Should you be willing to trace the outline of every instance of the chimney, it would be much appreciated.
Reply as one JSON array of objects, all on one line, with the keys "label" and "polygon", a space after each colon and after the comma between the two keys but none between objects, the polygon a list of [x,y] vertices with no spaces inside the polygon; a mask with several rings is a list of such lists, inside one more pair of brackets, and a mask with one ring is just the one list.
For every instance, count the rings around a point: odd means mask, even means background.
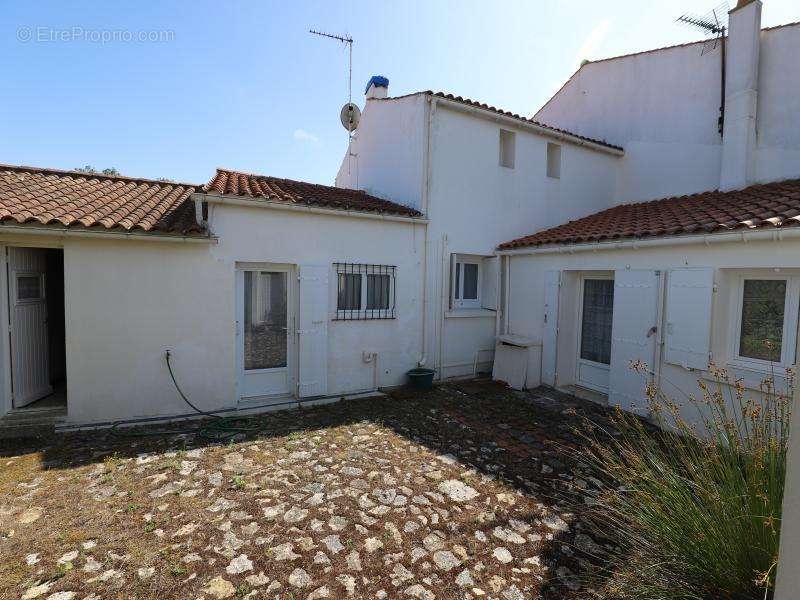
[{"label": "chimney", "polygon": [[375,75],[370,78],[367,84],[365,91],[366,99],[377,98],[386,98],[388,95],[388,89],[389,81],[386,77],[379,75]]},{"label": "chimney", "polygon": [[726,191],[744,188],[753,183],[755,179],[756,122],[757,107],[759,54],[762,2],[758,0],[739,0],[736,7],[729,14],[729,29],[726,41],[725,111],[723,128],[720,190]]}]

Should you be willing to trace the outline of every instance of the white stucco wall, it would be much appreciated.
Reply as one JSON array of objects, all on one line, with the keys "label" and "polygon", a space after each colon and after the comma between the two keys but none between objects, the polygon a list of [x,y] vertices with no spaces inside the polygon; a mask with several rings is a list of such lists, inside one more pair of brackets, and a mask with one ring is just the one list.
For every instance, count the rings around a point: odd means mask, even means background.
[{"label": "white stucco wall", "polygon": [[328,396],[374,389],[374,365],[363,361],[362,352],[378,353],[377,386],[401,385],[407,370],[415,366],[421,354],[421,273],[423,225],[233,206],[213,207],[210,227],[220,238],[219,244],[169,243],[147,241],[20,237],[14,243],[58,247],[64,249],[68,424],[83,424],[191,413],[172,385],[164,359],[165,350],[171,349],[175,374],[184,392],[198,407],[209,411],[237,406],[236,321],[235,273],[237,262],[329,265],[329,319],[335,315],[336,282],[332,262],[345,262],[396,265],[396,319],[328,322]]},{"label": "white stucco wall", "polygon": [[[554,97],[537,112],[535,118],[544,123],[623,146],[626,156],[621,160],[617,201],[631,202],[716,189],[720,183],[721,139],[717,129],[720,101],[720,49],[697,43],[588,63],[581,67]],[[770,181],[800,176],[800,125],[795,117],[800,109],[800,83],[790,75],[794,69],[792,58],[800,48],[800,25],[762,29],[758,81],[756,181]]]},{"label": "white stucco wall", "polygon": [[364,190],[374,195],[422,210],[423,178],[423,158],[426,139],[426,104],[424,96],[413,95],[396,99],[366,101],[358,128],[355,132],[347,155],[343,159],[335,180],[335,185],[339,187]]},{"label": "white stucco wall", "polygon": [[[711,351],[713,361],[719,366],[732,368],[731,375],[745,377],[749,384],[758,384],[766,373],[748,372],[732,365],[733,331],[734,314],[736,310],[736,277],[746,272],[756,276],[774,275],[777,268],[782,274],[800,275],[800,240],[792,238],[781,241],[750,241],[746,245],[740,242],[649,247],[643,246],[634,250],[608,250],[555,254],[518,255],[511,257],[509,324],[510,333],[542,340],[544,329],[545,272],[549,270],[561,270],[567,273],[610,271],[629,269],[662,270],[669,277],[669,270],[687,267],[714,267],[715,289],[711,314]],[[577,351],[577,330],[573,325],[579,321],[578,292],[571,277],[567,277],[561,291],[559,311],[559,335],[557,369],[557,380],[563,387],[575,384],[575,358]],[[691,371],[662,360],[660,364],[664,391],[675,398],[681,390],[686,393],[698,393],[697,378],[706,375],[700,371]],[[627,365],[611,365],[612,369],[619,368],[628,369]],[[797,309],[787,306],[787,311]]]},{"label": "white stucco wall", "polygon": [[[561,142],[561,179],[551,179],[546,176],[547,143],[557,141],[512,124],[466,114],[457,106],[437,103],[432,122],[429,227],[429,287],[434,293],[441,292],[444,277],[444,294],[431,303],[429,318],[435,332],[429,347],[429,355],[440,356],[438,364],[444,377],[472,375],[477,353],[479,369],[485,371],[491,367],[496,328],[494,311],[470,311],[471,317],[461,317],[463,311],[449,311],[449,263],[451,253],[490,256],[499,243],[607,208],[613,202],[617,164],[620,157]],[[516,132],[515,168],[502,167],[499,163],[499,129]],[[438,354],[436,344],[441,344],[442,354]]]}]

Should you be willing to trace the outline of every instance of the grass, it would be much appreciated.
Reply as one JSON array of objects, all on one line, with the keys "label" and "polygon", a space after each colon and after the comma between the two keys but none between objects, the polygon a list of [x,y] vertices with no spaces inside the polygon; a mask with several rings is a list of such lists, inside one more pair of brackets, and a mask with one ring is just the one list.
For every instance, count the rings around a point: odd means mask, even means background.
[{"label": "grass", "polygon": [[[613,422],[620,435],[609,445],[607,431],[593,430],[590,456],[593,464],[609,482],[592,516],[593,524],[608,536],[616,548],[594,575],[607,598],[650,600],[744,600],[770,598],[775,580],[790,417],[791,373],[786,391],[774,390],[773,378],[766,378],[758,392],[747,391],[742,382],[711,365],[714,385],[700,379],[701,398],[688,397],[681,404],[651,386],[647,392],[649,409],[661,428],[655,431],[636,416],[618,411]],[[635,363],[632,368],[645,373],[647,366]],[[696,416],[696,421],[688,422],[688,415]]]}]

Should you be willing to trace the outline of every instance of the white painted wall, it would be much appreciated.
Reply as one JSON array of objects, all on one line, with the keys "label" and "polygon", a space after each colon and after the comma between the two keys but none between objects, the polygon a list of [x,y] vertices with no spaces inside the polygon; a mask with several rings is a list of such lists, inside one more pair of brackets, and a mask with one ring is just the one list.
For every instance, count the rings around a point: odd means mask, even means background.
[{"label": "white painted wall", "polygon": [[[397,265],[397,318],[392,320],[332,321],[328,323],[328,395],[338,395],[374,389],[374,366],[362,360],[363,351],[378,353],[378,386],[403,384],[405,372],[416,365],[421,352],[421,262],[424,225],[231,206],[213,206],[210,227],[220,238],[219,245],[61,238],[55,244],[64,248],[68,425],[191,413],[173,387],[164,360],[164,351],[171,349],[176,377],[187,396],[200,408],[209,411],[237,406],[237,383],[235,311],[235,270],[237,262],[256,262],[327,265],[330,269],[330,318],[334,317],[336,286],[333,261]],[[20,238],[15,243],[53,246],[53,239]]]},{"label": "white painted wall", "polygon": [[[625,147],[625,156],[620,162],[620,179],[616,197],[618,202],[633,202],[715,189],[720,185],[721,141],[717,127],[720,102],[720,48],[711,49],[701,42],[588,63],[581,67],[562,88],[535,116],[538,121],[590,137],[605,140]],[[800,25],[762,29],[758,79],[757,143],[755,181],[770,181],[800,176],[800,124],[794,116],[800,109],[800,82],[790,76],[794,68],[792,60],[800,48]]]},{"label": "white painted wall", "polygon": [[[549,270],[563,270],[565,275],[561,293],[557,366],[557,382],[560,387],[568,389],[575,383],[575,359],[577,352],[578,291],[575,282],[577,272],[599,272],[626,269],[656,269],[668,273],[672,269],[691,267],[713,267],[716,287],[713,297],[710,321],[712,358],[718,366],[731,366],[732,375],[745,377],[749,385],[757,385],[766,373],[751,372],[731,365],[734,339],[731,325],[736,308],[736,277],[747,269],[754,275],[771,275],[777,267],[783,274],[800,274],[800,239],[792,238],[781,241],[749,241],[746,246],[741,243],[688,244],[650,247],[644,246],[634,250],[600,250],[574,253],[517,255],[510,258],[509,330],[510,334],[542,339],[544,331],[545,272]],[[672,397],[678,397],[682,393],[698,393],[697,378],[707,376],[704,372],[685,369],[668,363],[663,358],[660,362],[662,377],[662,389]],[[611,365],[611,369],[627,369],[628,365]]]},{"label": "white painted wall", "polygon": [[[491,113],[477,116],[466,112],[461,105],[420,94],[401,98],[367,101],[351,151],[358,156],[344,159],[336,181],[338,186],[354,187],[425,210],[429,219],[426,274],[427,305],[425,366],[435,368],[442,378],[465,376],[490,369],[495,341],[495,312],[486,310],[450,311],[450,262],[452,253],[490,256],[501,242],[609,207],[615,194],[618,157],[576,145],[562,143],[562,167],[560,180],[546,178],[546,145],[553,140],[512,123],[499,123]],[[501,128],[516,132],[515,169],[508,169],[499,165],[499,132]]]},{"label": "white painted wall", "polygon": [[423,176],[423,158],[426,139],[426,102],[423,96],[413,95],[397,99],[386,100],[378,99],[366,101],[358,128],[353,136],[348,155],[344,157],[334,183],[338,187],[364,190],[371,194],[422,210]]}]

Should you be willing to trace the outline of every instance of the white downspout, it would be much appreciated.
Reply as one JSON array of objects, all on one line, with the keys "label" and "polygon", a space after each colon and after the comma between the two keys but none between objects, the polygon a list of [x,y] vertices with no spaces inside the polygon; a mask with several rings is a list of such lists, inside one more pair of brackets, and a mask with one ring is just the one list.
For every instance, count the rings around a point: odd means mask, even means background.
[{"label": "white downspout", "polygon": [[[422,280],[422,329],[420,358],[417,365],[423,367],[427,363],[428,315],[428,260],[429,256],[428,247],[429,241],[428,228],[426,224],[424,234]],[[423,167],[423,176],[422,203],[421,210],[426,219],[429,219],[430,190],[430,169],[432,145],[431,132],[433,115],[436,104],[436,99],[428,98],[429,103],[426,127],[426,143]]]}]

